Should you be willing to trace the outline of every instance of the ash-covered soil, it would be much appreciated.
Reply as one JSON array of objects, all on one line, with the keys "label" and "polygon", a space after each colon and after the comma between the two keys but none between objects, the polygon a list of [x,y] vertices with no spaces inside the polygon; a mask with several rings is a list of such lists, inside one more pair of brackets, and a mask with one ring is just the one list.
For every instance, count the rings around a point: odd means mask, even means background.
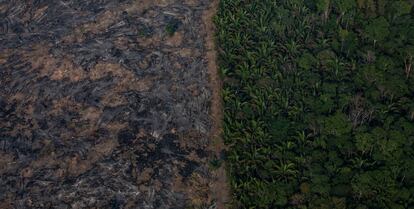
[{"label": "ash-covered soil", "polygon": [[57,208],[61,209],[78,208],[149,208],[215,208],[215,201],[208,188],[213,180],[208,167],[212,153],[209,148],[212,125],[210,118],[211,95],[206,52],[206,28],[202,18],[211,5],[209,0],[6,0],[0,2],[0,208]]}]

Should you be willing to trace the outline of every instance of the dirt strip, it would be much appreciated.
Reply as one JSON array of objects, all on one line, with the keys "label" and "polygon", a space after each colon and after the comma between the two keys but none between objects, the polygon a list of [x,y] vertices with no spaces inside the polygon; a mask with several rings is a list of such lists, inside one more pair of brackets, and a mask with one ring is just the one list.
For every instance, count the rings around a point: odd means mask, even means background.
[{"label": "dirt strip", "polygon": [[217,10],[219,0],[214,0],[208,10],[203,14],[203,20],[207,30],[206,45],[208,64],[208,69],[210,76],[210,88],[212,92],[211,107],[211,116],[213,121],[210,138],[212,142],[210,146],[212,150],[215,154],[215,158],[221,160],[221,166],[212,172],[214,179],[211,186],[213,196],[216,201],[217,207],[221,209],[226,207],[229,202],[229,186],[227,180],[227,175],[225,169],[225,165],[222,158],[225,148],[222,138],[222,118],[223,114],[221,94],[222,84],[218,70],[217,59],[214,36],[215,34],[215,27],[213,23],[213,19]]}]

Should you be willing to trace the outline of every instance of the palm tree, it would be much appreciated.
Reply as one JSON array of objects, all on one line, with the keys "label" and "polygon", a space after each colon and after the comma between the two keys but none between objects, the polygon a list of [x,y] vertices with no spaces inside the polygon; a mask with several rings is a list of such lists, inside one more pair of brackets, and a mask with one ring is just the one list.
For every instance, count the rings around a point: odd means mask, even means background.
[{"label": "palm tree", "polygon": [[277,179],[282,180],[285,182],[287,182],[292,179],[296,177],[298,173],[298,169],[297,171],[296,166],[294,163],[286,163],[282,161],[279,165],[276,165],[276,172],[275,170],[276,177]]}]

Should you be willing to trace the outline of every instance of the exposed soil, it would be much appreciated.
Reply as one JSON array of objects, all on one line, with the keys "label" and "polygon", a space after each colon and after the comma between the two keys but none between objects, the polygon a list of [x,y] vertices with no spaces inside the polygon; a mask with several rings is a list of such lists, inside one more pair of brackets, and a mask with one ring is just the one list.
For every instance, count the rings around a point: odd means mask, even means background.
[{"label": "exposed soil", "polygon": [[220,140],[221,121],[220,84],[215,63],[212,17],[218,1],[196,0],[103,0],[83,1],[79,0],[41,1],[7,0],[0,3],[0,208],[192,208],[223,208],[228,196],[223,167],[213,170],[209,168],[210,159],[222,156],[223,145]]},{"label": "exposed soil", "polygon": [[222,107],[221,90],[222,84],[219,75],[216,61],[217,59],[214,36],[215,27],[213,23],[213,18],[218,8],[219,0],[213,0],[213,1],[210,7],[203,15],[203,20],[207,30],[206,45],[207,50],[206,54],[208,61],[208,69],[210,76],[210,88],[212,93],[211,106],[211,117],[213,122],[210,134],[211,144],[210,142],[210,147],[214,154],[214,159],[219,159],[222,163],[220,167],[212,171],[213,180],[211,186],[211,193],[216,201],[217,208],[226,208],[226,204],[229,203],[229,189],[223,156],[224,152],[226,148],[222,139]]}]

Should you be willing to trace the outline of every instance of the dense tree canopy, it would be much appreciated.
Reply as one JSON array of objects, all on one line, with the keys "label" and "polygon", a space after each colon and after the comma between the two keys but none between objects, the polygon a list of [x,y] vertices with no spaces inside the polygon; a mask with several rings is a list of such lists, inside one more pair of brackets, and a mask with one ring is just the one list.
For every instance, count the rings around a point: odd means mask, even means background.
[{"label": "dense tree canopy", "polygon": [[390,208],[395,209],[414,208],[414,74],[413,70],[414,42],[413,1],[389,0],[318,0],[314,1],[298,0],[221,0],[220,9],[215,21],[218,27],[217,38],[220,49],[220,65],[224,81],[224,138],[229,147],[227,159],[234,199],[234,206],[238,208],[323,208],[330,209],[359,208]]}]

